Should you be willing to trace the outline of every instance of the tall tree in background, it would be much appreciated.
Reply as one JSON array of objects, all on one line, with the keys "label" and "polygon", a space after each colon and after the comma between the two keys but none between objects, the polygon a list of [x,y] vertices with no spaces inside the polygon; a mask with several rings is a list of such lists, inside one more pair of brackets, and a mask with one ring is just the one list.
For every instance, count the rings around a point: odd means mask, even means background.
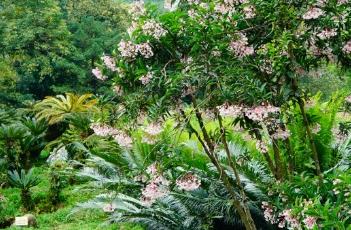
[{"label": "tall tree in background", "polygon": [[[73,36],[72,41],[77,50],[76,56],[78,54],[81,61],[79,64],[85,69],[86,81],[96,89],[96,79],[92,77],[91,70],[95,65],[96,61],[99,60],[103,53],[108,52],[114,49],[126,24],[126,7],[121,2],[112,0],[81,0],[77,1],[71,0],[61,0],[61,6],[69,29]],[[102,91],[106,92],[104,86]]]},{"label": "tall tree in background", "polygon": [[65,82],[70,82],[70,84],[76,84],[76,76],[80,74],[80,68],[76,66],[71,58],[74,48],[69,40],[71,36],[64,21],[62,19],[60,9],[55,1],[51,0],[45,1],[14,1],[6,0],[2,2],[3,8],[1,15],[6,21],[3,31],[3,38],[2,49],[9,58],[14,69],[19,76],[18,89],[21,93],[33,95],[36,100],[54,92],[53,86],[55,84],[61,84]]},{"label": "tall tree in background", "polygon": [[106,50],[112,50],[117,43],[120,30],[123,26],[123,16],[124,8],[121,3],[111,0],[96,1],[88,0],[71,1],[67,0],[49,0],[43,1],[25,0],[21,1],[5,0],[0,2],[0,17],[4,19],[0,24],[0,52],[2,56],[0,62],[1,69],[0,82],[6,81],[8,85],[11,78],[11,98],[9,93],[4,93],[0,95],[1,104],[19,106],[26,99],[41,99],[46,96],[66,92],[84,93],[95,91],[96,80],[91,76],[91,66]]}]

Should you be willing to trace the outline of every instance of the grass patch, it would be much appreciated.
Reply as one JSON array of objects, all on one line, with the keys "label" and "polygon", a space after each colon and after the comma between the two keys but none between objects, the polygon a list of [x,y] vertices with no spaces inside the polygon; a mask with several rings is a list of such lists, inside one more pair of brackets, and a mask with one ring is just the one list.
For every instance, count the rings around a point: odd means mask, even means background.
[{"label": "grass patch", "polygon": [[[38,225],[35,229],[52,230],[88,230],[99,229],[110,230],[114,229],[127,230],[143,230],[140,226],[129,224],[121,224],[105,225],[106,215],[104,212],[96,210],[87,211],[72,215],[69,215],[72,209],[78,203],[86,201],[94,197],[100,193],[96,189],[92,190],[81,188],[83,186],[79,184],[73,185],[67,185],[62,191],[62,197],[63,199],[57,210],[50,212],[50,204],[48,199],[49,187],[50,189],[49,173],[48,169],[44,167],[36,167],[33,172],[39,177],[40,183],[36,186],[32,188],[32,197],[35,204],[35,208],[31,213],[36,216]],[[20,194],[20,190],[16,188],[7,188],[5,189],[0,189],[0,193],[6,198],[5,208],[2,214],[0,212],[0,218],[7,218],[24,215],[25,214],[21,207]],[[24,229],[22,228],[10,227],[6,229]],[[35,228],[26,228],[30,230]]]}]

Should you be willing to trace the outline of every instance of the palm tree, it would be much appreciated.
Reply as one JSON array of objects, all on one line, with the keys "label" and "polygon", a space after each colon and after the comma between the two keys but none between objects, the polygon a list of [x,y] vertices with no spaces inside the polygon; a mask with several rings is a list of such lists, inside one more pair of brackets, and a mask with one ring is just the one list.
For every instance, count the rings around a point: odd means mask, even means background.
[{"label": "palm tree", "polygon": [[47,119],[50,125],[55,124],[61,122],[67,118],[67,116],[73,113],[82,113],[87,112],[95,108],[97,101],[96,99],[92,99],[92,94],[77,95],[70,93],[66,93],[66,95],[58,95],[55,97],[49,96],[34,106],[34,110],[36,111],[36,117],[39,119]]}]

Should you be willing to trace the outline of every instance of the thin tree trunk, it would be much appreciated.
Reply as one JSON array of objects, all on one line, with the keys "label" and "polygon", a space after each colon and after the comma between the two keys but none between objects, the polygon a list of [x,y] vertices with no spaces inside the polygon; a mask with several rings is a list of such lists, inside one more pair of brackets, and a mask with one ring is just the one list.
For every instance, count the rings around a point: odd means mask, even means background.
[{"label": "thin tree trunk", "polygon": [[[239,201],[238,196],[235,192],[227,174],[224,169],[220,164],[213,151],[214,147],[210,150],[208,146],[213,146],[212,142],[206,144],[198,132],[192,126],[189,120],[188,125],[191,130],[196,136],[203,148],[205,152],[215,166],[220,175],[220,179],[221,179],[226,189],[229,193],[233,200],[233,204],[235,208],[238,212],[241,219],[244,225],[247,230],[256,230],[256,228],[252,218],[250,212],[244,208],[242,203]],[[196,116],[201,128],[204,137],[207,136],[207,141],[210,141],[207,131],[204,126],[200,111],[196,108],[198,112],[197,116]],[[182,116],[186,121],[188,119],[183,111],[181,111]]]},{"label": "thin tree trunk", "polygon": [[320,164],[318,154],[314,140],[312,134],[304,107],[304,103],[302,99],[299,96],[298,100],[298,104],[300,108],[301,113],[303,118],[303,121],[305,126],[308,139],[311,146],[312,154],[316,169],[316,173],[319,178],[320,182],[321,183],[323,179],[322,176]]},{"label": "thin tree trunk", "polygon": [[282,180],[284,176],[283,165],[283,163],[280,156],[280,152],[277,141],[275,139],[271,138],[272,142],[274,156],[275,166],[276,175],[278,180]]},{"label": "thin tree trunk", "polygon": [[240,193],[242,201],[242,206],[245,216],[248,225],[255,227],[255,223],[254,222],[247,204],[247,198],[243,187],[241,183],[240,175],[239,174],[236,166],[236,162],[234,162],[231,156],[230,152],[226,138],[226,131],[224,126],[223,125],[222,118],[219,113],[218,109],[216,109],[216,112],[220,129],[221,135],[221,140],[224,146],[225,151],[228,159],[229,164],[232,169],[235,176],[237,185],[240,191]]},{"label": "thin tree trunk", "polygon": [[[273,162],[268,152],[264,152],[262,153],[268,164],[268,166],[273,175],[277,180],[278,178],[278,176],[277,176],[275,167]],[[261,141],[262,138],[261,137],[258,131],[256,129],[254,132],[256,139]]]}]

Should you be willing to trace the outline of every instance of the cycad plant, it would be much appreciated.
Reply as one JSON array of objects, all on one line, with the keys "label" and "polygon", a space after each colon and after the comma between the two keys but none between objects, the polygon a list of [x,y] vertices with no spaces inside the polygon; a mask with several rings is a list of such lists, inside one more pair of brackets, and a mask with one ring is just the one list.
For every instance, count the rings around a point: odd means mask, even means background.
[{"label": "cycad plant", "polygon": [[17,170],[8,172],[9,181],[13,186],[18,188],[21,189],[21,200],[23,207],[26,211],[31,210],[33,207],[33,203],[32,201],[30,189],[38,184],[39,182],[38,178],[34,175],[33,174],[33,169],[29,170],[26,174],[25,170],[21,169],[20,174]]},{"label": "cycad plant", "polygon": [[92,98],[93,95],[91,94],[76,95],[71,93],[66,93],[66,95],[58,95],[55,97],[50,96],[45,98],[45,99],[35,105],[33,109],[37,112],[35,116],[39,119],[47,119],[50,125],[55,124],[61,122],[66,119],[69,114],[76,113],[87,112],[92,109],[93,109],[97,102],[97,100]]}]

